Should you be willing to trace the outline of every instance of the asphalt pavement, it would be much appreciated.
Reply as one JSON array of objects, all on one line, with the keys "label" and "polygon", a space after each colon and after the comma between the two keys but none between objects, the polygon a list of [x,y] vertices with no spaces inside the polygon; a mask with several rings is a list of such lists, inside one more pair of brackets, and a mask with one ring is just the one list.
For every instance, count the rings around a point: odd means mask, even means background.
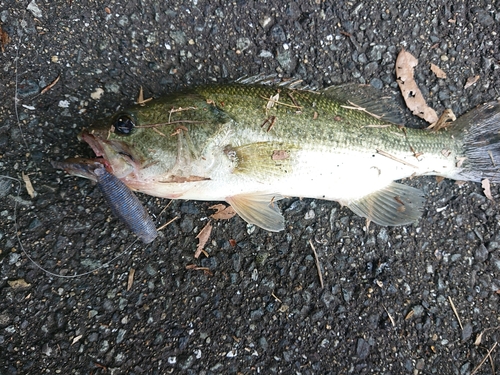
[{"label": "asphalt pavement", "polygon": [[[142,245],[111,212],[94,183],[53,169],[49,161],[78,156],[92,157],[92,150],[76,138],[81,129],[135,101],[141,86],[146,97],[157,97],[188,85],[231,81],[260,74],[303,80],[303,84],[317,89],[350,82],[370,84],[402,103],[394,71],[396,56],[403,47],[419,59],[415,78],[429,105],[440,112],[449,107],[458,116],[480,104],[500,97],[500,11],[495,1],[325,1],[239,0],[231,2],[196,0],[150,1],[25,1],[3,0],[0,6],[0,260],[0,374],[429,374],[495,374],[500,366],[500,275],[500,225],[498,185],[490,186],[494,201],[486,197],[480,184],[424,177],[404,182],[425,191],[427,200],[422,219],[414,225],[393,228],[371,225],[366,233],[365,221],[337,203],[308,199],[289,199],[279,202],[287,220],[285,232],[271,233],[248,225],[239,218],[216,222],[205,249],[209,256],[196,259],[197,235],[207,222],[212,202],[173,201],[138,195],[159,226],[175,218],[150,245]],[[426,126],[407,111],[408,127]],[[446,78],[438,78],[430,69],[431,62],[446,72]],[[320,281],[311,242],[315,248],[324,285]],[[22,176],[31,182],[33,190],[27,188]]]}]

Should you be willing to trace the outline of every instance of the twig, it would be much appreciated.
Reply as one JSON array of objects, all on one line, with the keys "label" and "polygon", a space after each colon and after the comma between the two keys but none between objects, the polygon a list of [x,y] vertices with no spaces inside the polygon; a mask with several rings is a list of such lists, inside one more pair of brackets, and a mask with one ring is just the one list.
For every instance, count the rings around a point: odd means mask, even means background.
[{"label": "twig", "polygon": [[477,336],[475,341],[474,344],[475,345],[477,346],[481,344],[483,334],[491,330],[496,330],[500,328],[500,324],[499,326],[487,328],[485,329],[478,335]]},{"label": "twig", "polygon": [[378,124],[370,124],[368,125],[364,125],[363,128],[386,128],[394,126],[393,124],[386,124],[382,125]]},{"label": "twig", "polygon": [[178,219],[178,216],[175,217],[166,223],[161,226],[157,229],[158,231],[162,230],[169,225],[174,221]]},{"label": "twig", "polygon": [[180,123],[203,123],[203,121],[185,120],[177,120],[175,121],[170,121],[165,123],[161,123],[144,125],[136,125],[136,128],[151,128],[163,126]]},{"label": "twig", "polygon": [[350,101],[347,102],[350,104],[351,104],[351,106],[341,105],[341,107],[346,109],[357,110],[363,112],[364,112],[377,119],[380,119],[384,116],[377,115],[368,111],[364,108]]},{"label": "twig", "polygon": [[315,259],[315,263],[316,265],[320,283],[322,289],[324,286],[321,269],[318,257],[314,246],[311,240],[309,240],[309,243],[313,251]]},{"label": "twig", "polygon": [[294,104],[293,105],[291,104],[284,103],[277,100],[271,99],[264,96],[260,95],[260,97],[270,102],[272,101],[273,105],[275,104],[297,109],[300,110],[303,108]]},{"label": "twig", "polygon": [[143,106],[148,102],[152,100],[154,99],[151,97],[147,99],[144,99],[143,90],[142,86],[140,86],[140,89],[137,101],[137,105],[138,104],[142,106]]},{"label": "twig", "polygon": [[450,296],[448,296],[449,301],[453,311],[457,319],[462,330],[463,330],[463,326],[461,322],[461,320],[453,302]]},{"label": "twig", "polygon": [[273,291],[271,294],[275,299],[277,301],[281,303],[283,303],[274,293]]},{"label": "twig", "polygon": [[376,149],[376,152],[381,155],[389,158],[392,160],[399,162],[403,164],[414,168],[419,168],[407,162],[392,155],[382,150],[378,149]]},{"label": "twig", "polygon": [[166,137],[166,135],[154,127],[151,127],[153,128],[151,129],[160,135],[164,137]]},{"label": "twig", "polygon": [[183,107],[175,108],[174,106],[169,112],[169,116],[168,121],[170,124],[171,115],[174,113],[183,111],[188,110],[195,110],[198,108],[194,107],[181,108]]},{"label": "twig", "polygon": [[158,216],[158,217],[162,215],[172,203],[173,201],[174,200],[170,200],[168,203],[162,210]]},{"label": "twig", "polygon": [[498,343],[499,342],[495,342],[491,348],[480,363],[479,364],[479,365],[474,368],[470,375],[474,375],[481,367],[484,363],[488,357],[490,357],[491,352],[494,350]]},{"label": "twig", "polygon": [[59,81],[60,77],[60,74],[59,74],[54,81],[53,81],[48,85],[43,88],[40,93],[41,94],[43,94],[50,90],[51,88],[55,86],[55,84]]}]

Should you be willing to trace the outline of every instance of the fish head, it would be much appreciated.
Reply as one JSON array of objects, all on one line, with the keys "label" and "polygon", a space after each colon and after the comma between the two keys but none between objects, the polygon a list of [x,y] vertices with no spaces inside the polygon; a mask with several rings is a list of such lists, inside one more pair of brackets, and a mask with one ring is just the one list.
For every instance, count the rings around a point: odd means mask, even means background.
[{"label": "fish head", "polygon": [[140,147],[137,147],[133,139],[137,137],[135,126],[136,122],[134,116],[130,113],[124,112],[116,115],[111,118],[82,131],[79,135],[79,139],[85,142],[91,147],[98,158],[110,173],[114,174],[117,178],[123,178],[139,170],[143,164],[144,155]]},{"label": "fish head", "polygon": [[155,113],[158,108],[152,107],[135,106],[119,112],[107,119],[81,132],[78,138],[85,142],[92,148],[98,159],[105,167],[107,171],[121,179],[133,188],[134,184],[138,185],[150,180],[160,179],[171,171],[177,161],[177,138],[163,132],[168,130],[167,119],[152,115],[152,109]]},{"label": "fish head", "polygon": [[[189,92],[181,94],[174,94],[127,108],[82,131],[79,135],[79,139],[87,143],[93,150],[96,156],[93,161],[101,164],[105,170],[118,178],[131,189],[151,195],[168,198],[181,198],[189,191],[204,188],[206,181],[211,180],[214,174],[219,176],[223,173],[230,173],[233,161],[225,156],[225,148],[228,136],[232,133],[227,129],[232,120],[208,100],[195,93]],[[89,174],[82,173],[80,166],[73,168],[70,163],[65,163],[64,168],[68,173],[88,178]],[[90,172],[90,179],[95,176]]]}]

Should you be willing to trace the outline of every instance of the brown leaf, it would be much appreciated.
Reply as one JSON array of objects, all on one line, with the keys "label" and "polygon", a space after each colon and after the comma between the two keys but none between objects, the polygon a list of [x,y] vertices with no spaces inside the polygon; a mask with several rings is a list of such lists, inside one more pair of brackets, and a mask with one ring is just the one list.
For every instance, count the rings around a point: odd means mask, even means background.
[{"label": "brown leaf", "polygon": [[130,268],[128,278],[127,287],[127,291],[129,291],[132,287],[135,273],[135,269],[134,268]]},{"label": "brown leaf", "polygon": [[437,184],[438,182],[438,184],[442,182],[445,178],[441,176],[437,176],[435,177]]},{"label": "brown leaf", "polygon": [[3,30],[0,24],[0,44],[2,53],[5,52],[5,45],[7,45],[11,40],[7,32],[3,31]]},{"label": "brown leaf", "polygon": [[217,204],[210,207],[209,208],[209,209],[213,209],[217,211],[215,213],[211,215],[211,219],[212,218],[216,220],[227,220],[235,216],[237,214],[231,206],[226,206],[222,204]]},{"label": "brown leaf", "polygon": [[445,72],[440,68],[436,65],[432,63],[431,64],[431,71],[435,74],[437,78],[443,78],[441,79],[447,78],[447,76]]},{"label": "brown leaf", "polygon": [[210,237],[212,228],[211,222],[209,221],[205,226],[198,234],[196,237],[197,238],[199,242],[198,243],[197,249],[194,256],[196,258],[198,258],[204,250],[204,248]]},{"label": "brown leaf", "polygon": [[414,79],[413,71],[419,61],[411,54],[402,49],[397,58],[396,63],[396,71],[397,81],[404,99],[408,108],[412,111],[413,114],[419,116],[429,123],[433,123],[437,121],[438,117],[435,111],[426,104],[425,100]]},{"label": "brown leaf", "polygon": [[33,187],[33,186],[30,180],[29,175],[24,174],[24,172],[22,172],[22,176],[24,183],[25,181],[26,189],[31,198],[34,198],[36,195],[37,194]]},{"label": "brown leaf", "polygon": [[481,184],[485,195],[489,200],[494,201],[494,200],[491,193],[490,185],[490,181],[489,179],[485,179],[483,180],[482,180]]},{"label": "brown leaf", "polygon": [[481,344],[482,340],[482,338],[484,331],[479,334],[478,335],[476,338],[475,343],[474,341],[474,345],[479,346]]},{"label": "brown leaf", "polygon": [[470,77],[468,78],[464,87],[465,90],[473,85],[479,80],[480,76],[481,75],[475,75],[477,76]]}]

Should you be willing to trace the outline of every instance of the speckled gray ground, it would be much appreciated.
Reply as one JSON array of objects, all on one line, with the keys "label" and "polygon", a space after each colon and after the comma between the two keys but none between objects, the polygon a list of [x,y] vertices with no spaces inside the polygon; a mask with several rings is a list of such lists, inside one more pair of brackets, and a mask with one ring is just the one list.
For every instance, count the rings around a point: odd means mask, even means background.
[{"label": "speckled gray ground", "polygon": [[[429,199],[421,221],[415,226],[387,228],[372,225],[368,234],[363,231],[364,221],[335,203],[315,200],[284,200],[287,229],[278,235],[250,229],[238,218],[216,224],[208,248],[210,258],[195,260],[196,235],[204,225],[210,203],[175,201],[163,212],[168,201],[140,196],[160,224],[179,216],[149,247],[136,244],[110,266],[88,276],[72,279],[53,278],[36,268],[21,251],[14,223],[16,186],[0,179],[0,374],[165,374],[273,373],[294,374],[470,374],[499,339],[500,235],[498,205],[487,200],[478,184],[420,178],[407,182],[426,191]],[[147,95],[158,96],[186,84],[230,80],[261,73],[300,78],[317,88],[347,82],[367,83],[397,94],[393,69],[397,53],[403,47],[421,59],[416,78],[430,104],[439,111],[450,106],[458,115],[484,101],[498,98],[500,83],[500,13],[488,0],[446,1],[336,1],[334,6],[322,0],[287,2],[281,0],[228,2],[196,0],[152,1],[4,1],[0,9],[0,22],[12,40],[0,55],[0,174],[20,179],[22,172],[28,174],[38,195],[31,199],[23,187],[18,201],[18,231],[25,250],[40,264],[57,273],[85,272],[123,252],[135,239],[110,213],[96,187],[87,180],[70,177],[52,169],[50,160],[92,153],[75,138],[81,128],[124,105],[132,103],[142,84]],[[500,366],[498,346],[477,373],[490,374]],[[321,290],[309,241],[313,240],[321,263],[325,285]],[[440,66],[449,77],[438,80],[429,70],[430,62]],[[212,275],[186,268],[190,263],[210,268]],[[60,75],[59,83],[44,94],[39,91]],[[463,89],[468,77],[480,75],[476,85]],[[135,269],[133,286],[126,290],[130,269]],[[99,101],[90,97],[100,89],[104,91]],[[455,304],[463,329],[453,311],[449,299]],[[500,200],[498,186],[492,186],[493,195]],[[19,123],[15,107],[16,77]],[[477,336],[484,331],[480,345],[474,345]],[[412,126],[423,126],[412,118]]]}]

